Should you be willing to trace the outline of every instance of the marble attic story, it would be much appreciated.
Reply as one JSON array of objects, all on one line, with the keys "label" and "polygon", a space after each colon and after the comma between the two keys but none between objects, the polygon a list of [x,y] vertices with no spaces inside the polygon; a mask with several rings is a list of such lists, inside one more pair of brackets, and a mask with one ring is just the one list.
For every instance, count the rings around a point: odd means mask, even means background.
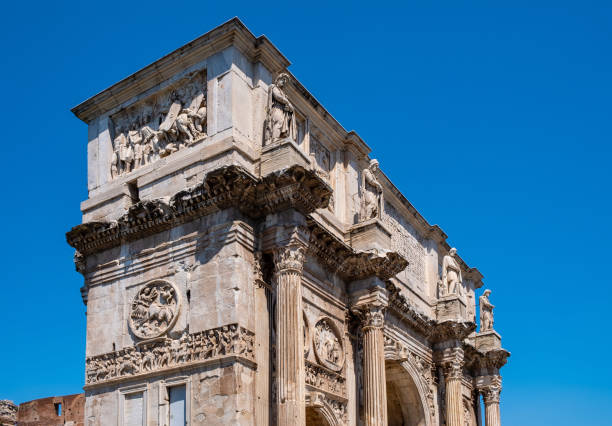
[{"label": "marble attic story", "polygon": [[81,203],[82,222],[67,233],[67,242],[76,249],[74,264],[85,280],[81,292],[87,308],[86,353],[84,357],[85,425],[381,425],[499,425],[500,370],[509,355],[493,326],[493,308],[487,291],[480,298],[480,332],[476,332],[476,290],[483,286],[481,272],[467,265],[439,227],[428,223],[384,174],[365,142],[353,131],[346,131],[288,70],[290,63],[265,36],[255,37],[239,20],[234,18],[73,108],[75,115],[88,125],[88,198]]}]

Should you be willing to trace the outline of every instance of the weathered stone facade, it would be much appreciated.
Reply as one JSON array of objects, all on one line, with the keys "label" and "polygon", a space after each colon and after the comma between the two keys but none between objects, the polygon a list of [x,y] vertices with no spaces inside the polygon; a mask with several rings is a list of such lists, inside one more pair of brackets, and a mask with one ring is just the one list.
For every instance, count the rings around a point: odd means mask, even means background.
[{"label": "weathered stone facade", "polygon": [[[83,222],[67,233],[68,243],[76,249],[75,264],[86,280],[81,292],[87,307],[87,343],[85,361],[85,425],[119,424],[268,425],[450,425],[499,425],[500,370],[508,355],[493,327],[492,304],[481,299],[486,325],[481,333],[475,333],[475,290],[482,286],[482,274],[470,267],[449,247],[442,229],[427,222],[384,175],[357,133],[346,131],[287,70],[289,62],[265,37],[256,37],[235,18],[72,109],[88,126],[88,199],[82,202]],[[479,419],[480,393],[485,397],[486,421]]]}]

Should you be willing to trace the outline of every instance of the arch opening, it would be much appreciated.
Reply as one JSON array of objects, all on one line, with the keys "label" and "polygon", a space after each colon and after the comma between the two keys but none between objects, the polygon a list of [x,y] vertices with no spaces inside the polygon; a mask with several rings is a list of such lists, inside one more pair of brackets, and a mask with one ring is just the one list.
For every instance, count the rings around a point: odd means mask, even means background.
[{"label": "arch opening", "polygon": [[387,400],[388,426],[428,426],[429,424],[425,408],[423,405],[423,399],[413,378],[406,368],[396,361],[387,361],[385,364],[386,376]]}]

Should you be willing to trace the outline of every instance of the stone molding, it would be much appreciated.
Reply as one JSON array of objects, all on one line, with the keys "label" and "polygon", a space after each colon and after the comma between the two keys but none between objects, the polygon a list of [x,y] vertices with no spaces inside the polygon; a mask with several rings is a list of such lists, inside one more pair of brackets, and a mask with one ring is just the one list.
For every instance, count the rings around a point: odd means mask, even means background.
[{"label": "stone molding", "polygon": [[228,208],[235,207],[251,218],[259,218],[273,212],[294,208],[306,215],[316,210],[327,206],[332,189],[312,171],[307,170],[300,166],[294,166],[259,179],[240,166],[231,165],[219,168],[208,173],[201,184],[179,192],[167,201],[161,199],[140,201],[129,208],[128,212],[116,221],[110,222],[90,222],[75,226],[66,235],[67,242],[79,252],[78,258],[94,253],[171,228],[180,224],[208,214]]},{"label": "stone molding", "polygon": [[98,386],[130,379],[146,377],[152,374],[157,374],[162,371],[166,374],[171,370],[212,363],[230,358],[239,359],[255,366],[254,349],[254,333],[236,324],[232,324],[190,334],[185,333],[178,339],[170,339],[164,338],[137,346],[128,347],[115,351],[86,358],[86,389]]},{"label": "stone molding", "polygon": [[[127,102],[134,97],[174,77],[177,71],[177,66],[187,69],[197,64],[214,53],[233,45],[252,60],[264,63],[267,68],[275,72],[285,69],[290,63],[278,49],[264,36],[256,36],[237,18],[233,18],[228,21],[165,56],[78,105],[71,110],[78,118],[87,123],[114,108]],[[133,83],[138,80],[138,84]]]},{"label": "stone molding", "polygon": [[389,297],[389,308],[398,314],[401,318],[415,329],[424,335],[427,336],[431,335],[435,326],[435,321],[432,319],[421,313],[416,311],[408,301],[405,296],[401,294],[401,290],[388,280],[385,284]]}]

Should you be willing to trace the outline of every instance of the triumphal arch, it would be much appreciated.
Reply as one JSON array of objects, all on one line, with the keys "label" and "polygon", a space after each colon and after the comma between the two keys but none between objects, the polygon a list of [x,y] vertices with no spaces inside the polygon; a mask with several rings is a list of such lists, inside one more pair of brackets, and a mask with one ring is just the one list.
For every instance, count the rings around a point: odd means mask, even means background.
[{"label": "triumphal arch", "polygon": [[[486,291],[477,301],[475,291],[483,286],[482,275],[447,244],[445,232],[426,221],[385,175],[364,141],[353,131],[347,132],[288,70],[289,62],[266,37],[256,37],[235,18],[78,105],[72,111],[88,125],[88,199],[81,203],[82,222],[67,233],[68,243],[76,249],[74,264],[85,280],[81,295],[87,307],[87,338],[85,364],[85,425],[391,425],[430,426],[499,425],[500,370],[509,355],[493,327],[493,306]],[[478,304],[480,328],[475,323]]]}]

